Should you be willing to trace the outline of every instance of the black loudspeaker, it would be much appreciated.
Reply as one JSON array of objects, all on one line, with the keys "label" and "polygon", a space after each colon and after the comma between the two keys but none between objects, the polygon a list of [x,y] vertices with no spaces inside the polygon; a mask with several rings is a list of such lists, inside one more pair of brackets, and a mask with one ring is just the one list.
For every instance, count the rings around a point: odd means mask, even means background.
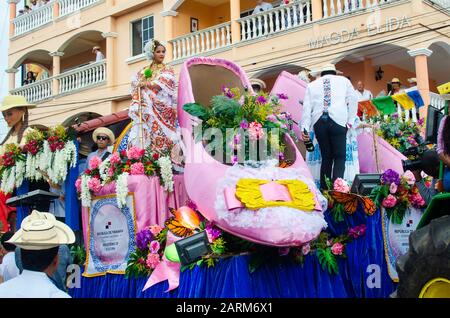
[{"label": "black loudspeaker", "polygon": [[371,174],[357,174],[352,184],[351,192],[354,193],[365,196],[370,195],[371,191],[377,186],[381,183],[380,182],[381,174],[375,173]]},{"label": "black loudspeaker", "polygon": [[207,232],[204,231],[175,242],[176,249],[180,259],[181,265],[187,265],[194,262],[200,260],[202,256],[208,254],[210,251],[208,238],[206,233]]},{"label": "black loudspeaker", "polygon": [[7,205],[15,207],[18,206],[26,206],[30,207],[30,210],[35,209],[42,211],[48,211],[48,207],[50,202],[58,198],[59,195],[49,192],[42,190],[35,190],[24,194],[9,198],[6,202]]},{"label": "black loudspeaker", "polygon": [[444,116],[443,109],[439,109],[435,107],[430,105],[427,110],[426,130],[425,133],[425,142],[428,143],[436,144],[437,142],[437,138],[439,126],[441,121]]}]

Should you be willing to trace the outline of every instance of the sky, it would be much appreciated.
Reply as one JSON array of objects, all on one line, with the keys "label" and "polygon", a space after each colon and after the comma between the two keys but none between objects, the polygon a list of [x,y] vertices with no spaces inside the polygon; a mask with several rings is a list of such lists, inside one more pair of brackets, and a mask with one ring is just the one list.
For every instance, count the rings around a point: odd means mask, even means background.
[{"label": "sky", "polygon": [[[5,71],[8,67],[8,48],[9,42],[8,38],[9,32],[9,6],[7,1],[0,1],[0,101],[8,94],[8,75]],[[4,138],[7,132],[7,126],[0,112],[0,142]]]}]

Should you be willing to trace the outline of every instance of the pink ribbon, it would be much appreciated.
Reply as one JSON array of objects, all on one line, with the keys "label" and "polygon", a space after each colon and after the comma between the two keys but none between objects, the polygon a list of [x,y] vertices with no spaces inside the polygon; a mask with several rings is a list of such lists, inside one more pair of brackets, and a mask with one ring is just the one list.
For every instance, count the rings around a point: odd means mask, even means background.
[{"label": "pink ribbon", "polygon": [[[149,288],[158,283],[168,280],[169,288],[165,291],[168,292],[177,288],[179,285],[180,272],[181,268],[181,264],[177,262],[173,262],[168,260],[164,254],[162,260],[159,264],[158,264],[152,273],[145,285],[143,291]],[[183,238],[174,236],[169,230],[167,236],[167,240],[166,247]]]}]

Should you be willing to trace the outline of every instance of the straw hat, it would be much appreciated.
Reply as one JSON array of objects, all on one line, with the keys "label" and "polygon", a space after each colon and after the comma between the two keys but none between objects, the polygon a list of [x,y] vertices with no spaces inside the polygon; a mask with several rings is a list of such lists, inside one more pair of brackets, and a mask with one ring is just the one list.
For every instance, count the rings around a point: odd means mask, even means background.
[{"label": "straw hat", "polygon": [[92,48],[92,52],[94,52],[96,50],[101,50],[101,47],[99,46],[95,46]]},{"label": "straw hat", "polygon": [[0,108],[0,112],[6,111],[7,110],[18,107],[23,107],[34,108],[38,105],[28,103],[28,102],[24,96],[18,95],[8,95],[6,96],[5,96],[1,104]]},{"label": "straw hat", "polygon": [[322,66],[320,72],[330,71],[334,71],[337,72],[336,68],[334,64],[326,64]]},{"label": "straw hat", "polygon": [[400,84],[401,83],[399,79],[398,78],[394,78],[391,80],[391,84],[394,83],[399,83]]},{"label": "straw hat", "polygon": [[97,141],[97,137],[99,134],[103,134],[109,137],[109,141],[110,141],[109,145],[113,145],[115,141],[115,137],[113,132],[109,129],[105,127],[100,127],[96,129],[95,129],[93,133],[93,139],[95,143]]},{"label": "straw hat", "polygon": [[254,79],[250,79],[250,82],[252,86],[255,85],[259,86],[262,89],[260,90],[264,90],[266,89],[266,85],[265,82],[259,79],[253,78]]},{"label": "straw hat", "polygon": [[417,83],[417,79],[414,77],[410,78],[409,78],[406,80],[410,83]]},{"label": "straw hat", "polygon": [[21,229],[16,232],[11,239],[7,241],[8,242],[26,250],[40,250],[49,249],[61,245],[75,243],[75,236],[73,231],[65,224],[57,220],[53,214],[45,212],[41,212],[34,210],[29,216],[25,217],[21,224]]}]

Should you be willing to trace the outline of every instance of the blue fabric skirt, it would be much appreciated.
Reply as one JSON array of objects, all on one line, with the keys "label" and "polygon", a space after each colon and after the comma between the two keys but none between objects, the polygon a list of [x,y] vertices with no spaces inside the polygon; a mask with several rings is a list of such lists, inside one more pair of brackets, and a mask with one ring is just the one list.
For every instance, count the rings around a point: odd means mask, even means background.
[{"label": "blue fabric skirt", "polygon": [[371,217],[367,216],[359,209],[353,216],[346,215],[344,222],[334,223],[329,212],[324,213],[329,226],[328,231],[334,235],[338,235],[347,232],[350,227],[366,223],[367,230],[365,235],[347,245],[345,253],[348,257],[338,260],[339,275],[330,274],[320,266],[316,255],[310,254],[306,256],[302,265],[294,263],[286,257],[280,257],[278,262],[264,264],[253,273],[249,272],[250,255],[238,256],[222,259],[213,267],[209,268],[203,266],[182,272],[180,276],[180,284],[178,288],[170,292],[165,292],[168,287],[167,281],[156,285],[143,292],[142,290],[148,278],[146,277],[126,279],[124,275],[109,274],[92,278],[81,277],[81,288],[74,288],[70,290],[71,297],[80,298],[264,298],[386,298],[395,290],[395,285],[388,275],[384,252],[380,212],[378,211]]}]

